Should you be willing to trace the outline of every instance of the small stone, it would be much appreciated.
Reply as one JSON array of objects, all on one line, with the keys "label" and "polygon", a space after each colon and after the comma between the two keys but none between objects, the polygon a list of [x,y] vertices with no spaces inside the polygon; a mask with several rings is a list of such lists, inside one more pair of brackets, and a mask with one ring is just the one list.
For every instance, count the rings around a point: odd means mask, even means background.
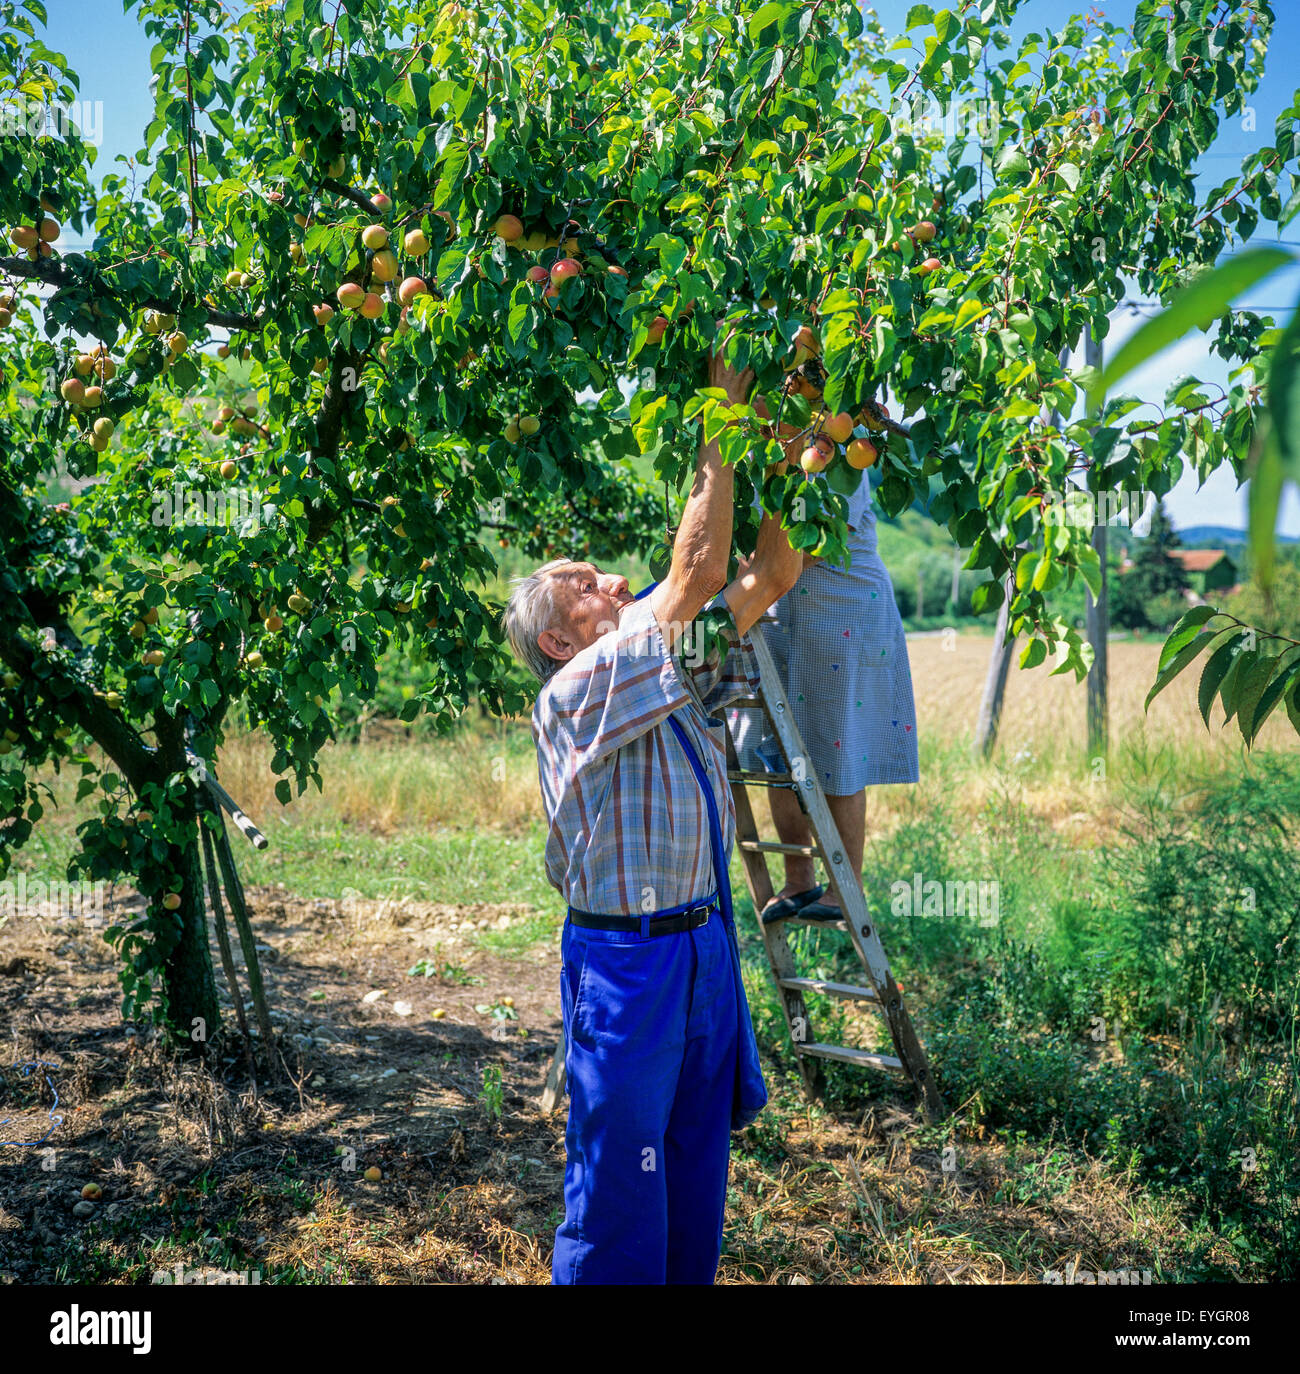
[{"label": "small stone", "polygon": [[73,1215],[79,1218],[87,1218],[94,1215],[96,1209],[93,1203],[89,1201],[78,1201],[72,1209]]},{"label": "small stone", "polygon": [[413,1014],[413,1007],[408,1001],[400,1000],[393,1003],[393,1010],[395,1014],[401,1017],[407,1017]]}]

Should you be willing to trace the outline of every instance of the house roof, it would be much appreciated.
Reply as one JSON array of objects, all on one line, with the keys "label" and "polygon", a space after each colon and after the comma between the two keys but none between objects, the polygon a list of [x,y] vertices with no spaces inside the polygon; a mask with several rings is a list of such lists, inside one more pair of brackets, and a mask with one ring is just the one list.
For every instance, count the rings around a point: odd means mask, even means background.
[{"label": "house roof", "polygon": [[1171,556],[1180,563],[1186,572],[1206,572],[1228,556],[1224,550],[1210,549],[1196,549],[1194,550],[1171,550]]}]

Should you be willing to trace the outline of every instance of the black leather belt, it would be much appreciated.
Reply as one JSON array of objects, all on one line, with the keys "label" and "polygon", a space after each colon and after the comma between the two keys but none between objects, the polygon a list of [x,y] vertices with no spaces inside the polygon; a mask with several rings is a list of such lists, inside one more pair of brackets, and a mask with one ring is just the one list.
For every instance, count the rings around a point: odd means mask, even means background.
[{"label": "black leather belt", "polygon": [[[662,915],[652,915],[648,922],[651,937],[671,934],[699,928],[707,924],[710,914],[719,909],[716,898],[691,906],[683,911]],[[643,918],[636,916],[603,915],[586,912],[570,907],[567,914],[575,926],[611,931],[641,932]]]}]

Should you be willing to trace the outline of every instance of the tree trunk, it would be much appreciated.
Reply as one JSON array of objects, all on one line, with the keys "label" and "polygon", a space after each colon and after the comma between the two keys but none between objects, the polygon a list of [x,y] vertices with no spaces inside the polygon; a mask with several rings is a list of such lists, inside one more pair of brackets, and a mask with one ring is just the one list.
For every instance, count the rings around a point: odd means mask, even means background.
[{"label": "tree trunk", "polygon": [[1014,645],[1014,637],[1008,638],[1009,608],[1015,584],[1010,581],[1000,607],[994,635],[994,641],[976,728],[975,749],[980,757],[987,758],[995,747],[1000,723],[1000,717],[1011,656]]},{"label": "tree trunk", "polygon": [[[1092,759],[1104,758],[1108,749],[1108,642],[1109,618],[1107,569],[1108,547],[1107,526],[1103,521],[1094,525],[1092,543],[1099,556],[1101,577],[1099,593],[1095,602],[1090,592],[1085,591],[1087,635],[1094,651],[1094,660],[1087,677],[1087,725],[1089,754]],[[1085,336],[1085,362],[1100,371],[1102,365],[1102,346],[1088,327]]]},{"label": "tree trunk", "polygon": [[200,1054],[219,1026],[220,1014],[207,931],[204,897],[204,880],[200,863],[196,816],[195,829],[183,849],[173,849],[167,859],[183,882],[181,890],[182,905],[175,914],[181,921],[180,937],[166,957],[162,973],[166,1028],[177,1046]]},{"label": "tree trunk", "polygon": [[1087,634],[1094,651],[1094,660],[1087,677],[1087,721],[1089,754],[1091,758],[1105,757],[1108,747],[1108,640],[1107,527],[1099,523],[1094,529],[1092,543],[1099,555],[1101,566],[1101,581],[1098,598],[1095,602],[1090,592],[1085,592],[1086,604]]}]

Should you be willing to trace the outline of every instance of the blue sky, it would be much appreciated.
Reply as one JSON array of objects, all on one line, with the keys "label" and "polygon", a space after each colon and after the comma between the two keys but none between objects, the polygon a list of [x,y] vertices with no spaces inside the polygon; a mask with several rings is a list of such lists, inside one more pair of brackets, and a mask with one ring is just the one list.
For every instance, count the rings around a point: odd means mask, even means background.
[{"label": "blue sky", "polygon": [[[44,38],[50,46],[64,53],[80,76],[82,101],[102,103],[102,144],[98,149],[97,171],[102,174],[118,157],[135,155],[152,112],[149,62],[150,42],[135,12],[124,14],[119,0],[47,0],[50,22]],[[1276,24],[1264,77],[1254,97],[1255,132],[1244,131],[1236,120],[1226,123],[1214,148],[1202,161],[1199,183],[1203,191],[1227,179],[1250,151],[1272,140],[1273,122],[1293,97],[1297,74],[1287,58],[1300,51],[1300,7],[1291,0],[1275,0]],[[1245,496],[1226,467],[1198,490],[1194,476],[1184,477],[1167,502],[1176,525],[1217,524],[1245,526]],[[1203,335],[1193,335],[1144,367],[1124,383],[1124,390],[1158,402],[1174,377],[1187,374],[1224,385],[1227,381],[1227,367],[1208,352]],[[1300,295],[1300,269],[1282,271],[1247,294],[1240,303],[1270,308],[1280,323],[1289,317],[1289,304]],[[1061,0],[1028,0],[1012,30],[1017,38],[1032,30],[1055,30],[1088,6]],[[1280,531],[1300,537],[1300,498],[1293,486],[1284,495]],[[873,7],[887,28],[902,30],[909,0],[883,0]],[[1115,316],[1107,348],[1116,348],[1141,322],[1141,318],[1122,310]],[[1114,23],[1129,24],[1135,5],[1127,3],[1097,5]],[[1295,241],[1300,258],[1300,223],[1298,219],[1284,232],[1283,241]],[[1261,226],[1254,243],[1277,242],[1274,226]]]}]

